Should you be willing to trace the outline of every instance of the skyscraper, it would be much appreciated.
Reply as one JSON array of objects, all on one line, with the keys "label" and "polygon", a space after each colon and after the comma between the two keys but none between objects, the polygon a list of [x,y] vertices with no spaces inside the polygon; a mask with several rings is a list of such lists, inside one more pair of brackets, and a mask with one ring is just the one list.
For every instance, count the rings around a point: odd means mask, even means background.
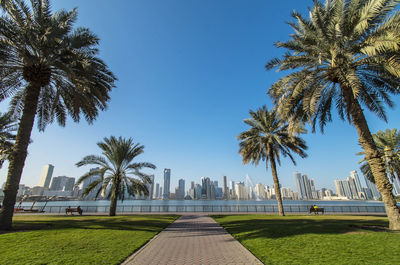
[{"label": "skyscraper", "polygon": [[307,196],[305,184],[304,184],[302,176],[300,172],[295,172],[294,174],[296,186],[297,190],[299,194],[299,199],[307,199]]},{"label": "skyscraper", "polygon": [[302,179],[305,187],[306,194],[306,198],[308,199],[312,199],[313,197],[312,198],[312,193],[311,184],[307,176],[308,175],[302,175]]},{"label": "skyscraper", "polygon": [[368,178],[364,176],[364,178],[367,188],[370,189],[371,192],[374,199],[376,200],[380,198],[381,196],[375,184],[368,180]]},{"label": "skyscraper", "polygon": [[75,178],[72,178],[64,176],[53,177],[52,179],[50,187],[50,190],[57,191],[72,191],[75,183]]},{"label": "skyscraper", "polygon": [[363,189],[358,175],[356,170],[354,170],[350,172],[350,176],[354,181],[356,187],[357,193],[362,192],[363,192]]},{"label": "skyscraper", "polygon": [[349,183],[352,199],[356,199],[360,198],[358,197],[358,193],[356,187],[356,185],[354,179],[355,178],[349,177],[347,179],[348,184]]},{"label": "skyscraper", "polygon": [[223,176],[223,199],[227,199],[228,198],[228,194],[227,181],[227,177],[225,176]]},{"label": "skyscraper", "polygon": [[343,186],[341,181],[339,180],[335,180],[334,182],[336,189],[337,195],[340,197],[345,197],[345,194]]},{"label": "skyscraper", "polygon": [[45,165],[42,170],[38,186],[45,187],[45,188],[49,188],[50,183],[54,168],[54,166],[50,164],[46,165]]},{"label": "skyscraper", "polygon": [[159,191],[160,193],[160,187],[159,183],[156,183],[155,187],[154,198],[157,199],[158,199],[160,195]]},{"label": "skyscraper", "polygon": [[64,189],[64,191],[73,191],[75,183],[75,179],[76,178],[68,177],[65,184]]},{"label": "skyscraper", "polygon": [[170,196],[170,184],[171,170],[169,169],[164,169],[164,182],[163,195],[163,199],[168,200]]},{"label": "skyscraper", "polygon": [[178,187],[176,195],[176,199],[184,199],[185,195],[185,180],[183,179],[179,179],[178,183]]}]

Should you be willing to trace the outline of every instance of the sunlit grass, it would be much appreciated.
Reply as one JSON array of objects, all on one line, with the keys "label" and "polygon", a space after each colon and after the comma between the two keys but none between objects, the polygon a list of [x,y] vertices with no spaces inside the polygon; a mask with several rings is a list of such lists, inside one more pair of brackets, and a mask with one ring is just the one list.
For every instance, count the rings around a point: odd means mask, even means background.
[{"label": "sunlit grass", "polygon": [[353,226],[388,226],[387,218],[367,216],[289,216],[282,217],[262,215],[236,215],[232,216],[213,216],[217,221],[265,264],[400,264],[400,233],[394,232],[376,232],[358,228]]},{"label": "sunlit grass", "polygon": [[177,216],[168,215],[157,215],[119,216],[114,217],[102,216],[26,216],[19,215],[14,217],[14,227],[18,232],[0,234],[0,264],[118,264],[143,245],[177,218]]}]

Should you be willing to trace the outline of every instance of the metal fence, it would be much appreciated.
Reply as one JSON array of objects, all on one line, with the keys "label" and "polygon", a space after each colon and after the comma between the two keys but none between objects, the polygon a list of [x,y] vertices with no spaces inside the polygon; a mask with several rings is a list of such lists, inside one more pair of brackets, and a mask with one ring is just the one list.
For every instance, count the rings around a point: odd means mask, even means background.
[{"label": "metal fence", "polygon": [[[275,205],[183,205],[185,206],[177,205],[133,205],[131,206],[117,206],[117,212],[122,213],[178,213],[195,212],[236,213],[278,213],[278,207]],[[337,205],[322,205],[319,207],[324,208],[325,213],[357,213],[386,214],[384,206],[359,206]],[[284,211],[287,213],[308,213],[311,206],[303,205],[284,205]],[[80,206],[84,213],[104,213],[109,211],[110,206]],[[46,206],[43,210],[47,213],[65,213],[67,206]],[[26,205],[23,209],[28,210],[31,208]],[[42,207],[38,206],[37,209],[41,210]]]}]

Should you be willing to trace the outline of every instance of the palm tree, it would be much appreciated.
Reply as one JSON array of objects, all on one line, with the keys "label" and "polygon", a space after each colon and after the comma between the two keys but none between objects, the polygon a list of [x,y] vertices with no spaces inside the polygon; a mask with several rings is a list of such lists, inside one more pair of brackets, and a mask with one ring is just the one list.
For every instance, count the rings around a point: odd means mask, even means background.
[{"label": "palm tree", "polygon": [[89,29],[81,28],[73,29],[73,25],[77,18],[77,10],[67,11],[62,10],[52,14],[48,0],[31,0],[31,7],[27,6],[23,0],[0,1],[3,12],[0,21],[0,100],[12,96],[10,111],[20,120],[13,152],[10,161],[6,185],[4,189],[4,197],[3,206],[0,213],[0,229],[7,229],[11,228],[14,205],[21,176],[27,154],[27,150],[34,121],[36,116],[39,130],[43,131],[47,125],[56,119],[61,126],[65,125],[67,115],[70,115],[75,122],[79,122],[81,115],[90,123],[94,121],[99,111],[105,109],[110,98],[109,94],[114,85],[115,78],[104,62],[97,57],[98,53],[97,47],[99,40]]},{"label": "palm tree", "polygon": [[378,189],[382,194],[391,229],[400,230],[400,213],[392,194],[392,187],[385,173],[385,167],[371,134],[365,117],[363,108],[367,109],[376,114],[380,119],[386,120],[384,105],[393,106],[390,95],[399,93],[400,77],[400,55],[399,51],[400,33],[400,13],[395,11],[398,1],[380,0],[361,1],[357,0],[326,0],[324,5],[318,1],[314,1],[314,6],[310,11],[310,17],[306,18],[294,11],[292,15],[295,21],[288,24],[296,31],[287,42],[277,42],[276,46],[287,50],[282,59],[276,58],[267,63],[266,69],[290,70],[289,74],[283,77],[269,88],[269,94],[274,100],[278,112],[281,118],[290,120],[293,124],[300,121],[309,121],[312,125],[313,133],[318,122],[322,132],[326,123],[332,120],[331,109],[335,106],[341,118],[351,123],[355,126],[359,136],[359,141],[366,155],[366,159],[371,167]]},{"label": "palm tree", "polygon": [[280,160],[281,154],[285,157],[289,157],[295,165],[296,164],[291,152],[293,152],[299,155],[303,158],[308,157],[304,151],[308,148],[304,140],[288,131],[288,125],[283,120],[279,119],[274,111],[270,111],[264,106],[255,112],[251,110],[250,113],[251,118],[243,120],[245,123],[252,127],[247,131],[243,132],[238,135],[237,139],[242,141],[239,144],[239,152],[243,159],[243,163],[246,164],[250,162],[257,166],[260,160],[266,161],[266,168],[268,171],[268,161],[270,162],[279,211],[279,215],[283,216],[284,214],[280,189],[279,181],[276,168],[276,161],[280,166]]},{"label": "palm tree", "polygon": [[[393,183],[394,178],[400,178],[400,131],[397,131],[397,129],[387,129],[384,131],[379,131],[375,134],[372,134],[374,141],[379,152],[380,152],[382,161],[384,161],[387,174]],[[365,157],[359,162],[363,164],[361,164],[360,168],[362,172],[371,182],[375,183],[371,169]],[[360,155],[365,155],[364,151],[357,154]]]},{"label": "palm tree", "polygon": [[17,129],[17,123],[15,119],[8,113],[0,113],[0,168],[1,168],[4,162],[4,161],[8,159],[10,154],[11,154],[12,148],[14,144],[15,137],[14,133]]},{"label": "palm tree", "polygon": [[[77,181],[76,185],[78,185],[86,179],[93,177],[97,178],[83,191],[83,196],[87,195],[92,191],[96,191],[96,198],[101,194],[111,199],[109,215],[116,216],[117,199],[124,200],[125,196],[125,192],[133,196],[144,194],[149,196],[149,191],[147,185],[152,183],[150,176],[139,171],[144,168],[156,169],[155,165],[145,162],[132,162],[135,158],[144,152],[144,146],[138,143],[134,145],[132,138],[125,139],[125,138],[111,136],[110,138],[104,138],[102,142],[96,144],[101,148],[103,156],[90,155],[85,157],[75,165],[79,167],[87,165],[96,165],[98,169],[90,171],[85,174]],[[129,177],[133,175],[139,178]]]}]

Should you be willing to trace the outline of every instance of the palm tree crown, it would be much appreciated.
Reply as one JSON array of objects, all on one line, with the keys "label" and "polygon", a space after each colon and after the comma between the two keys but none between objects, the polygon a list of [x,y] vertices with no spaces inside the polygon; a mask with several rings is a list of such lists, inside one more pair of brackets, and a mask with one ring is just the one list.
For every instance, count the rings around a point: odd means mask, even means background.
[{"label": "palm tree crown", "polygon": [[0,100],[12,96],[11,110],[16,114],[21,114],[25,102],[24,100],[29,90],[39,90],[39,97],[37,109],[39,130],[44,130],[45,126],[56,118],[60,125],[65,125],[67,112],[75,121],[79,121],[82,113],[87,122],[91,122],[96,118],[98,111],[106,108],[106,104],[109,99],[109,93],[114,85],[115,78],[103,61],[96,57],[98,53],[98,38],[86,28],[78,28],[74,30],[73,26],[77,18],[77,10],[67,11],[62,10],[53,14],[48,0],[32,0],[32,6],[28,7],[23,0],[2,1],[3,14],[0,18],[0,77]]},{"label": "palm tree crown", "polygon": [[287,124],[278,118],[275,111],[270,111],[264,106],[255,112],[250,110],[251,119],[245,119],[244,122],[251,127],[248,131],[243,132],[238,135],[238,140],[241,140],[239,152],[243,158],[243,163],[247,164],[250,162],[256,165],[262,160],[267,162],[272,158],[280,164],[281,153],[284,157],[288,156],[294,164],[296,164],[291,152],[293,152],[299,155],[303,158],[307,157],[306,153],[304,152],[307,148],[305,141],[299,137],[289,133]]},{"label": "palm tree crown", "polygon": [[96,170],[92,170],[83,175],[76,183],[76,186],[95,175],[98,179],[94,181],[84,190],[84,196],[90,193],[91,191],[96,190],[96,198],[102,193],[106,197],[111,199],[110,215],[115,215],[116,199],[124,200],[126,192],[133,196],[144,194],[149,196],[149,191],[147,185],[152,183],[151,176],[140,171],[141,169],[146,168],[156,169],[155,165],[145,162],[133,162],[134,159],[144,152],[144,146],[138,143],[134,144],[132,137],[127,139],[121,137],[117,138],[113,136],[109,138],[104,138],[102,142],[96,143],[102,151],[103,156],[90,155],[85,157],[75,165],[79,167],[87,165],[94,165],[98,167]]},{"label": "palm tree crown", "polygon": [[291,74],[287,75],[271,86],[269,93],[274,99],[280,114],[294,119],[311,121],[314,129],[318,121],[322,131],[326,123],[331,120],[331,108],[335,106],[341,118],[351,120],[352,103],[356,100],[360,102],[369,110],[386,120],[384,105],[393,106],[389,94],[399,94],[400,74],[400,55],[399,51],[400,35],[400,13],[396,12],[390,16],[399,1],[386,1],[326,0],[324,6],[318,1],[314,1],[314,6],[310,11],[309,19],[294,11],[292,15],[296,21],[289,23],[295,32],[287,42],[277,42],[276,46],[287,50],[282,59],[273,59],[266,66],[267,70],[276,67],[280,70],[294,70]]}]

